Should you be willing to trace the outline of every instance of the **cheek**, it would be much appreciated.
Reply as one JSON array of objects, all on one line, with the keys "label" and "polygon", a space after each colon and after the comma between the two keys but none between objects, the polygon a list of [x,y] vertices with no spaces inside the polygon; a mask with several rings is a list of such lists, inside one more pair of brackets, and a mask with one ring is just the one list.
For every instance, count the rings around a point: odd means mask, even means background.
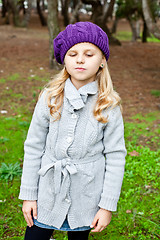
[{"label": "cheek", "polygon": [[99,62],[95,61],[92,61],[94,62],[90,63],[90,68],[91,66],[92,71],[96,73],[99,69],[101,63],[98,61]]}]

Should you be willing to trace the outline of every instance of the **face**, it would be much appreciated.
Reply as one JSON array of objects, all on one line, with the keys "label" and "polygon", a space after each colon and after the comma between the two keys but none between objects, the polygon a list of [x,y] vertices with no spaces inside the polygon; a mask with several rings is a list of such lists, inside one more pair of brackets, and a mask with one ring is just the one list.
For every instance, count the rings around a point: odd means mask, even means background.
[{"label": "face", "polygon": [[99,48],[93,44],[89,43],[78,43],[68,50],[65,56],[64,60],[65,66],[67,71],[70,75],[71,80],[75,87],[78,89],[84,85],[95,80],[96,74],[100,67],[102,63],[105,64],[105,58]]}]

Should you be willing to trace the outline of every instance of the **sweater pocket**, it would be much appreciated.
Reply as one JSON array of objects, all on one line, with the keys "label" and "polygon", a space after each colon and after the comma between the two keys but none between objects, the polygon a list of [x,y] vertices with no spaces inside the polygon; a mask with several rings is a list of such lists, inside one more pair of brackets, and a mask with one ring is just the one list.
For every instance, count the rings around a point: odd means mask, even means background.
[{"label": "sweater pocket", "polygon": [[43,206],[43,208],[50,210],[52,210],[55,202],[54,186],[53,177],[53,170],[50,170],[45,176],[41,176],[40,179],[39,185],[38,198],[38,204],[42,206]]},{"label": "sweater pocket", "polygon": [[[55,202],[55,198],[54,187],[55,186],[54,181],[54,169],[52,168],[47,171],[47,172],[44,176],[40,176],[39,182],[38,195],[38,204],[42,206],[43,206],[43,208],[50,210],[52,210]],[[49,161],[45,155],[43,157],[43,164],[44,162],[46,166],[47,163],[50,163],[50,159]]]}]

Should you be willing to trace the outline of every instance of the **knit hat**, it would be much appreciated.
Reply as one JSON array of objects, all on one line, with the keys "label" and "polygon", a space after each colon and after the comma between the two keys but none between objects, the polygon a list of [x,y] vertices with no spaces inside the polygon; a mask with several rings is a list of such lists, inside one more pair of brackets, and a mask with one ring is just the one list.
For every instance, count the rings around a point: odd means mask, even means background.
[{"label": "knit hat", "polygon": [[109,43],[107,35],[99,26],[90,22],[78,22],[74,24],[69,24],[64,31],[60,32],[54,40],[53,44],[54,48],[54,55],[58,63],[62,64],[64,60],[65,55],[69,49],[73,46],[78,43],[84,42],[88,42],[93,44],[97,46],[102,51],[106,58],[107,61],[109,57]]}]

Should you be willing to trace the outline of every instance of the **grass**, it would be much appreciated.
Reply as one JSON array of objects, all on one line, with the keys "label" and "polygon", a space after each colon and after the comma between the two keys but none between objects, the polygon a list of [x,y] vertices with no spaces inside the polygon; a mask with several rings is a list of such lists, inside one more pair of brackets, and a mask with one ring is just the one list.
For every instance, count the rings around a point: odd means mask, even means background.
[{"label": "grass", "polygon": [[151,90],[151,95],[152,95],[156,97],[160,97],[160,90]]},{"label": "grass", "polygon": [[[131,41],[132,39],[132,32],[130,31],[119,31],[115,34],[113,35],[116,37],[121,41]],[[159,42],[160,44],[160,40],[156,38],[152,35],[150,36],[152,37],[147,37],[147,42]],[[142,37],[142,34],[140,34],[140,37]]]},{"label": "grass", "polygon": [[[160,156],[158,136],[160,132],[158,126],[159,112],[152,112],[146,115],[138,114],[132,116],[128,122],[125,122],[125,133],[126,145],[128,153],[126,159],[126,164],[121,196],[118,204],[118,208],[117,212],[113,213],[113,217],[111,223],[105,230],[100,233],[94,233],[90,234],[90,240],[100,240],[107,239],[112,240],[135,239],[145,240],[160,239],[159,213],[159,204],[160,196],[158,180],[160,169],[160,163],[159,165]],[[14,92],[11,92],[11,107],[15,110],[14,115],[6,116],[1,114],[0,121],[0,142],[1,146],[0,163],[1,182],[0,201],[0,211],[1,215],[0,220],[0,239],[20,240],[24,239],[24,233],[26,224],[21,211],[22,203],[18,198],[20,183],[20,176],[23,160],[23,144],[25,140],[31,117],[30,105],[20,106],[18,109],[17,100],[23,96],[17,94],[14,98]],[[54,235],[54,239],[59,240],[67,240],[67,233],[63,232],[55,231]],[[30,88],[31,97],[36,101],[37,95],[37,85],[33,88]],[[13,78],[10,80],[5,80],[8,81],[17,80]],[[31,102],[33,108],[34,102]],[[18,74],[16,79],[19,79]],[[28,83],[29,79],[26,80]],[[42,80],[42,85],[44,84]]]}]

